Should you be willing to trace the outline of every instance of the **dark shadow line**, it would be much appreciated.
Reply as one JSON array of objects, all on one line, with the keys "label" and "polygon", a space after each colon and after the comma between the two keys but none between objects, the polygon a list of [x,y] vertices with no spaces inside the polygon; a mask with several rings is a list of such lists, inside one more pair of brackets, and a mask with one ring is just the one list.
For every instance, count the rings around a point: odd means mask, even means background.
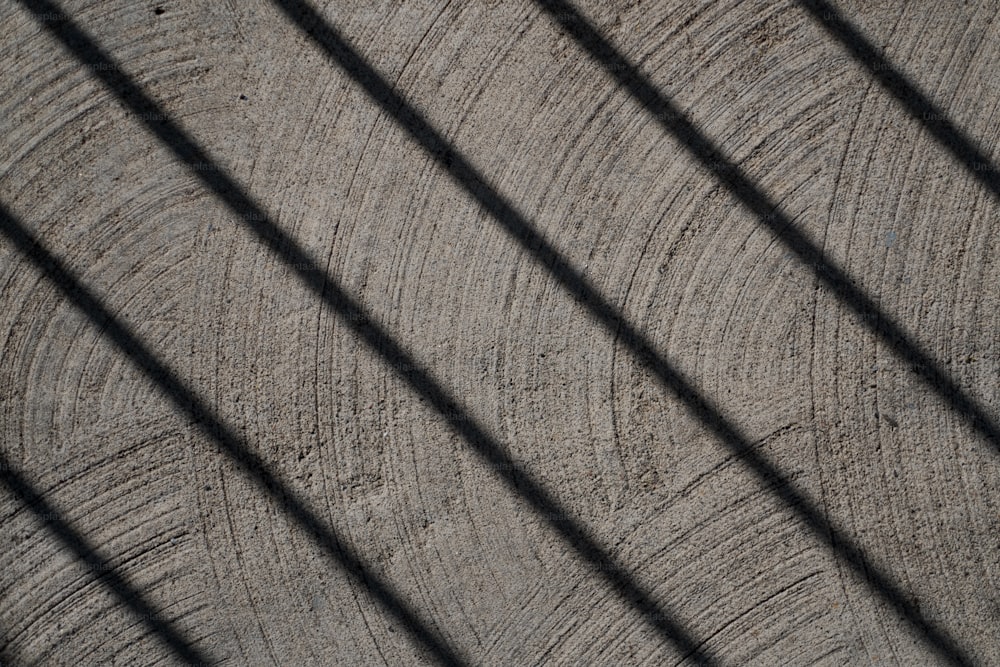
[{"label": "dark shadow line", "polygon": [[1000,426],[984,407],[957,384],[928,353],[924,352],[891,316],[883,312],[869,295],[842,269],[829,259],[817,245],[795,227],[790,217],[736,164],[726,156],[720,148],[704,135],[633,65],[622,55],[566,0],[535,0],[556,22],[560,23],[597,62],[607,69],[609,75],[685,146],[688,151],[711,172],[790,250],[848,307],[934,391],[957,413],[965,418],[996,450],[1000,452]]},{"label": "dark shadow line", "polygon": [[[271,0],[310,37],[452,177],[582,305],[644,365],[648,368],[721,440],[819,536],[885,600],[894,606],[939,654],[955,664],[968,665],[972,662],[946,630],[937,627],[910,601],[899,586],[827,519],[818,506],[793,486],[774,464],[752,449],[752,442],[683,376],[658,353],[651,341],[624,317],[511,204],[386,81],[370,66],[310,4],[301,0]],[[568,3],[535,1],[565,25],[574,38],[615,75],[621,84],[659,118],[704,163],[723,172],[719,177],[751,210],[761,216],[776,235],[808,265],[814,266],[818,276],[846,303],[856,310],[883,339],[890,342],[935,388],[955,393],[948,397],[953,407],[970,417],[994,443],[1000,442],[997,430],[985,412],[979,408],[905,336],[901,328],[888,318],[841,270],[832,264],[750,180],[689,122]]]},{"label": "dark shadow line", "polygon": [[[420,395],[426,399],[491,467],[510,489],[529,502],[535,511],[635,609],[660,633],[692,661],[706,665],[717,664],[691,632],[664,610],[661,604],[570,515],[563,505],[529,474],[463,407],[336,282],[320,271],[302,247],[271,220],[261,205],[218,167],[203,148],[185,134],[147,94],[100,47],[49,0],[19,0],[81,63],[88,64],[93,72],[182,162],[236,214],[277,257],[344,320],[357,336]],[[277,483],[262,463],[200,403],[189,405],[191,393],[158,362],[120,325],[108,332],[131,357],[189,413],[197,412],[197,421],[219,441],[224,451],[235,459],[249,458],[242,466],[270,490]],[[415,617],[410,611],[409,626],[423,643],[435,646],[440,655],[458,661],[454,653],[423,630],[418,632]],[[310,513],[306,526],[317,536],[324,530]],[[80,305],[86,311],[100,306],[92,296]],[[484,185],[482,194],[492,193],[495,207],[503,201]],[[322,539],[341,548],[335,538],[322,532]],[[61,21],[41,21],[44,15],[60,15]],[[351,567],[361,568],[360,562],[353,558]],[[102,309],[100,319],[110,317]],[[463,159],[456,157],[460,164],[468,166]],[[447,150],[442,139],[441,151]]]},{"label": "dark shadow line", "polygon": [[924,94],[904,75],[830,3],[823,0],[796,0],[826,31],[844,46],[856,61],[863,65],[882,87],[896,99],[913,118],[921,123],[926,130],[983,185],[996,197],[1000,199],[1000,170],[980,148],[972,138],[954,124],[947,115]]},{"label": "dark shadow line", "polygon": [[[179,658],[188,664],[199,665],[216,664],[216,660],[201,650],[166,618],[164,612],[156,607],[107,560],[88,539],[63,518],[64,514],[56,510],[22,473],[14,469],[4,454],[0,451],[0,483],[25,506],[30,509],[63,546],[85,565],[91,574],[135,613],[152,633]],[[10,218],[6,211],[0,203],[0,224],[6,234]]]},{"label": "dark shadow line", "polygon": [[[325,550],[348,575],[368,590],[384,609],[404,626],[410,634],[444,665],[466,664],[453,649],[421,620],[413,608],[376,575],[348,545],[309,508],[304,500],[268,469],[267,465],[235,431],[228,425],[167,365],[159,360],[124,322],[118,320],[82,282],[52,254],[0,203],[0,230],[91,322],[109,340],[143,372],[178,409],[188,417],[273,500],[305,530],[321,548]],[[3,478],[13,492],[34,506],[47,507],[41,495],[30,488],[9,469]],[[52,525],[62,540],[87,564],[98,562],[90,549],[80,548],[80,538],[68,532],[65,522],[54,521]],[[139,592],[130,588],[119,578],[110,576],[112,587],[126,603]],[[177,641],[174,633],[153,623],[154,628],[165,632],[162,636],[173,646]],[[190,660],[196,664],[211,664],[206,659]]]},{"label": "dark shadow line", "polygon": [[[501,195],[491,188],[472,166],[387,84],[310,6],[298,1],[275,2],[433,156],[435,160],[541,262],[592,314],[614,334],[726,444],[820,537],[884,599],[897,608],[937,651],[956,664],[971,664],[947,633],[930,623],[894,582],[824,516],[815,503],[793,487],[771,462],[752,450],[752,443],[681,375],[659,356],[652,344],[615,310]],[[267,218],[261,208],[220,171],[192,170],[236,212],[251,212],[240,216],[271,249],[334,308],[365,342],[397,369],[400,376],[431,401],[471,446],[500,472],[508,486],[518,490],[578,551],[668,638],[695,660],[708,661],[707,655],[680,626],[663,614],[630,574],[606,556],[600,546],[565,514],[545,510],[558,506],[539,485],[528,477],[486,432],[457,409],[459,405],[384,332],[338,286],[317,271],[310,271],[306,253]],[[210,163],[205,153],[166,119],[154,122],[150,118],[167,119],[161,108],[150,99],[74,26],[67,39],[65,24],[48,28],[85,62],[94,57],[102,66],[95,72],[177,156],[189,164]],[[28,5],[52,6],[44,0],[20,0]],[[551,516],[563,516],[564,521],[552,520]]]},{"label": "dark shadow line", "polygon": [[[5,626],[0,625],[0,667],[36,667],[35,663],[30,662],[25,658],[19,652],[14,646],[14,634]],[[8,463],[5,458],[0,465]],[[2,452],[0,452],[0,458],[2,458]]]}]

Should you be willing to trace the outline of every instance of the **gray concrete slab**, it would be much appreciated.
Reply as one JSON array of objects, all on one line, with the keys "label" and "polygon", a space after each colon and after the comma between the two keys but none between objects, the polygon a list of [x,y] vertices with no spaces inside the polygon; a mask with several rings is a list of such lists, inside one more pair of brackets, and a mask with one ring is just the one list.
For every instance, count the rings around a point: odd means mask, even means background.
[{"label": "gray concrete slab", "polygon": [[[402,2],[327,3],[309,33],[290,0],[213,3],[13,0],[0,6],[0,411],[0,664],[56,664],[556,664],[897,665],[1000,664],[998,407],[1000,363],[1000,159],[1000,35],[994,2],[855,3],[753,2]],[[868,40],[878,59],[846,40],[846,25]]]}]

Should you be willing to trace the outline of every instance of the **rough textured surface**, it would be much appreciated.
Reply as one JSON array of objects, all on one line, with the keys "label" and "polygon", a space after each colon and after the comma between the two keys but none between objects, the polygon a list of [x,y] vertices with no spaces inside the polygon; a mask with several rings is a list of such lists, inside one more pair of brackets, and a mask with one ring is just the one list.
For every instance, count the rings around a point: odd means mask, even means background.
[{"label": "rough textured surface", "polygon": [[[0,200],[218,411],[423,620],[472,664],[675,664],[683,655],[626,602],[410,388],[246,228],[198,178],[198,171],[225,169],[446,388],[724,665],[937,664],[943,657],[671,394],[276,7],[261,0],[204,3],[191,0],[68,2],[63,7],[217,162],[185,166],[77,59],[18,2],[4,1],[0,15]],[[561,28],[532,3],[418,1],[331,3],[321,11],[519,210],[806,494],[976,663],[1000,665],[999,453],[853,314]],[[407,664],[435,659],[349,578],[7,241],[0,244],[0,440],[4,456],[192,642],[223,664]],[[580,4],[580,9],[892,316],[994,415],[1000,408],[999,202],[795,2],[649,1]],[[172,664],[177,656],[54,537],[46,522],[7,491],[0,495],[0,662],[16,664]],[[992,157],[1000,139],[1000,30],[994,2],[842,4],[845,14]]]}]

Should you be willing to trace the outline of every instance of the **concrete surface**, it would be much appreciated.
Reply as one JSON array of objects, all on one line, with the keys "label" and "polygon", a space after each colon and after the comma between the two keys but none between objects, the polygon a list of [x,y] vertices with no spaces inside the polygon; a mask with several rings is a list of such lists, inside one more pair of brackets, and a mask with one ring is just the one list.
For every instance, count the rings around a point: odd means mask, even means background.
[{"label": "concrete surface", "polygon": [[[926,383],[686,149],[535,3],[496,1],[330,2],[321,12],[390,83],[732,422],[770,463],[904,593],[895,603],[724,444],[479,203],[272,2],[68,1],[62,7],[215,162],[185,165],[137,114],[100,81],[101,61],[80,62],[45,24],[66,25],[35,3],[4,0],[0,13],[0,202],[213,408],[433,633],[471,665],[654,665],[704,661],[732,665],[1000,664],[1000,476],[997,445]],[[156,630],[168,624],[214,663],[237,665],[432,664],[440,658],[312,538],[286,506],[274,501],[6,237],[0,245],[0,434],[5,470],[23,475],[54,508],[47,517],[6,486],[0,494],[0,662],[5,665],[175,664],[183,659]],[[579,9],[717,144],[964,389],[995,417],[1000,399],[1000,200],[914,117],[797,2],[581,2]],[[994,160],[1000,134],[1000,29],[995,2],[842,3],[843,13]],[[250,231],[253,214],[236,215],[201,178],[223,172],[246,190],[313,259],[303,272],[324,272],[360,303],[469,414],[445,418],[353,329]],[[504,482],[511,471],[480,458],[455,424],[471,417],[567,510],[553,518]],[[646,614],[559,531],[570,516],[657,601]],[[86,564],[57,538],[54,524],[84,535],[108,565]],[[146,619],[107,584],[112,568],[157,610]],[[939,648],[912,620],[915,613],[953,640],[959,654]],[[695,654],[661,630],[667,620],[684,628]]]}]

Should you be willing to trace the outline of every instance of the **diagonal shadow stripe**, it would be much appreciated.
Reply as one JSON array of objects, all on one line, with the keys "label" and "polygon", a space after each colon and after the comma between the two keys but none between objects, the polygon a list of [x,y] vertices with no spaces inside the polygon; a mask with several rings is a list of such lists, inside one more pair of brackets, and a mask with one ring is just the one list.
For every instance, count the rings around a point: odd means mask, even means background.
[{"label": "diagonal shadow stripe", "polygon": [[[165,617],[164,613],[145,597],[142,592],[111,564],[88,539],[63,518],[64,514],[56,509],[33,484],[20,472],[13,468],[4,454],[0,451],[0,483],[25,506],[30,509],[63,546],[85,565],[90,574],[133,611],[156,637],[179,658],[188,664],[208,665],[217,663],[216,659],[201,650]],[[10,223],[9,215],[0,203],[0,228],[6,233]]]},{"label": "diagonal shadow stripe", "polygon": [[24,659],[24,658],[14,651],[12,644],[12,638],[5,627],[0,624],[0,667],[34,667]]},{"label": "diagonal shadow stripe", "polygon": [[[936,651],[955,664],[971,664],[949,634],[929,621],[906,596],[895,582],[824,516],[816,504],[790,483],[771,462],[752,449],[752,442],[683,376],[669,365],[642,334],[624,318],[537,232],[517,210],[485,182],[466,159],[447,142],[350,47],[308,4],[295,1],[273,0],[434,157],[436,161],[548,269],[570,293],[619,339],[721,439],[780,499],[884,600],[894,606]],[[508,485],[522,493],[544,517],[554,516],[541,502],[550,496],[532,497],[531,490],[545,491],[514,467],[505,451],[459,409],[456,402],[421,369],[402,372],[394,348],[384,350],[379,341],[395,344],[379,327],[351,308],[357,308],[330,279],[297,267],[307,255],[265,216],[255,203],[221,172],[193,171],[235,211],[254,213],[243,217],[254,232],[312,288],[339,311],[359,336],[387,360],[410,385],[425,395],[477,452],[493,464]],[[168,121],[153,122],[148,118],[165,118],[161,108],[143,93],[75,25],[66,23],[46,27],[83,61],[105,65],[95,72],[174,153],[189,163],[209,163],[205,153]],[[693,644],[690,635],[660,611],[648,595],[637,596],[636,580],[608,557],[566,514],[564,522],[548,520],[607,579],[668,638],[680,647],[691,645],[690,657],[701,662],[709,660],[701,644]],[[33,11],[43,12],[55,6],[45,0],[20,0]],[[588,541],[598,552],[587,551]],[[584,535],[582,544],[573,534]]]},{"label": "diagonal shadow stripe", "polygon": [[889,314],[883,312],[865,290],[855,285],[855,281],[804,234],[795,227],[790,217],[779,208],[778,204],[714,143],[694,126],[673,103],[657,90],[653,83],[604,38],[593,25],[566,0],[535,0],[598,63],[700,162],[722,182],[760,221],[782,243],[800,259],[841,302],[860,317],[863,323],[920,377],[952,410],[961,416],[996,450],[1000,452],[1000,425],[983,405],[958,385],[927,352],[922,349]]},{"label": "diagonal shadow stripe", "polygon": [[24,664],[24,661],[14,653],[12,646],[12,636],[4,626],[0,624],[0,667],[13,667]]},{"label": "diagonal shadow stripe", "polygon": [[[929,620],[882,567],[877,566],[846,534],[831,524],[817,504],[791,483],[772,462],[753,449],[751,440],[684,376],[660,355],[651,341],[634,326],[509,202],[485,181],[485,177],[347,43],[340,35],[310,4],[301,0],[271,0],[279,7],[384,109],[462,187],[581,304],[680,400],[735,454],[819,537],[879,595],[902,614],[930,647],[952,663],[965,666],[973,663],[949,633]],[[997,427],[991,418],[906,337],[901,328],[878,309],[875,303],[794,226],[789,218],[730,161],[723,159],[722,152],[700,133],[568,3],[535,1],[561,21],[575,38],[649,109],[655,113],[707,167],[721,169],[724,183],[772,229],[776,236],[817,272],[838,297],[855,310],[949,402],[995,444],[1000,444]]]},{"label": "diagonal shadow stripe", "polygon": [[830,3],[823,0],[796,0],[799,5],[849,52],[855,60],[864,66],[875,79],[913,118],[921,123],[941,145],[996,197],[1000,199],[1000,170],[978,146],[976,142],[964,132],[912,82],[904,75],[856,28]]},{"label": "diagonal shadow stripe", "polygon": [[[116,318],[101,302],[58,258],[53,255],[0,203],[0,232],[46,276],[63,294],[106,337],[184,414],[190,418],[227,455],[332,558],[349,577],[368,590],[372,597],[443,665],[467,665],[454,649],[422,620],[414,609],[374,573],[354,550],[340,539],[333,529],[327,526],[299,495],[283,482],[236,432],[190,387],[167,365],[159,360],[126,323]],[[104,563],[86,543],[63,522],[53,521],[50,525],[63,542],[84,562],[95,565]],[[32,507],[49,508],[42,495],[32,490],[17,473],[7,470],[2,478],[12,492]],[[124,602],[133,605],[131,599],[142,600],[139,593],[111,571],[108,583]],[[160,635],[177,650],[191,651],[168,626],[153,625]],[[191,664],[214,664],[192,652]],[[142,603],[142,614],[152,614],[149,603]]]},{"label": "diagonal shadow stripe", "polygon": [[[188,137],[144,91],[88,36],[55,5],[47,0],[19,0],[78,60],[91,66],[91,70],[185,165],[202,167],[189,169],[256,234],[259,240],[329,306],[340,314],[344,323],[418,394],[428,401],[516,495],[520,495],[602,578],[665,639],[674,644],[688,659],[698,664],[717,664],[691,631],[671,615],[649,590],[599,543],[540,482],[536,481],[449,391],[444,388],[334,280],[314,268],[316,264],[295,240],[273,223],[261,205],[228,176],[192,138]],[[198,412],[198,421],[222,446],[223,451],[234,458],[271,493],[277,482],[261,461],[200,402],[191,403],[193,395],[120,325],[109,332],[119,345],[187,411]],[[385,604],[408,621],[422,643],[436,646],[436,653],[457,661],[455,654],[416,623],[415,614],[401,612],[401,601]],[[341,549],[340,543],[299,502],[293,513],[321,543]],[[96,312],[101,320],[110,317],[92,296],[79,306],[86,312]],[[348,569],[361,569],[361,562],[351,555]],[[61,21],[43,21],[43,16],[61,16]],[[494,192],[495,202],[513,210]],[[441,157],[448,145],[441,141]],[[291,492],[282,488],[280,496]]]},{"label": "diagonal shadow stripe", "polygon": [[0,667],[29,667],[29,663],[25,661],[19,656],[14,653],[10,643],[10,638],[6,633],[4,628],[0,625]]}]

